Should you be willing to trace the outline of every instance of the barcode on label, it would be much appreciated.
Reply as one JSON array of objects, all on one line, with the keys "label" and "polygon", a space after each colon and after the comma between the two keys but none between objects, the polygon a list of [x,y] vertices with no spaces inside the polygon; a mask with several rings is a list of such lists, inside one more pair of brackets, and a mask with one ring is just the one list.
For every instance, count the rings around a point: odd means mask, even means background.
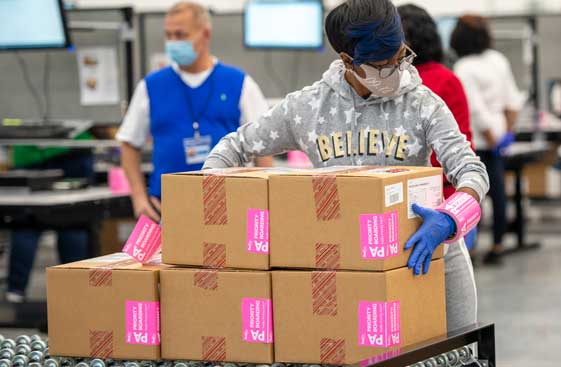
[{"label": "barcode on label", "polygon": [[399,182],[401,183],[392,184],[392,185],[385,186],[385,206],[387,207],[395,205],[403,202],[403,183]]}]

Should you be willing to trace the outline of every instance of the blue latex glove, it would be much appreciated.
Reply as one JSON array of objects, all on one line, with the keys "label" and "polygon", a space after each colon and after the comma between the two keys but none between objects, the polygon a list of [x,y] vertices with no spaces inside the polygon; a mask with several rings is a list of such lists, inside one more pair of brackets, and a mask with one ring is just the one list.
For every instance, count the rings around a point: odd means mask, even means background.
[{"label": "blue latex glove", "polygon": [[428,272],[433,253],[440,244],[452,236],[456,229],[456,224],[450,216],[432,209],[422,207],[413,203],[412,210],[423,219],[423,223],[419,229],[406,243],[405,250],[415,246],[408,260],[408,268],[413,268],[415,275],[419,275],[423,266],[423,275]]},{"label": "blue latex glove", "polygon": [[498,155],[502,154],[502,151],[507,148],[515,141],[515,137],[513,133],[511,132],[507,132],[509,133],[504,134],[496,146],[493,150],[494,154]]},{"label": "blue latex glove", "polygon": [[474,227],[465,237],[464,239],[466,244],[467,249],[470,250],[474,247],[476,242],[477,236],[478,230],[477,232],[477,227]]}]

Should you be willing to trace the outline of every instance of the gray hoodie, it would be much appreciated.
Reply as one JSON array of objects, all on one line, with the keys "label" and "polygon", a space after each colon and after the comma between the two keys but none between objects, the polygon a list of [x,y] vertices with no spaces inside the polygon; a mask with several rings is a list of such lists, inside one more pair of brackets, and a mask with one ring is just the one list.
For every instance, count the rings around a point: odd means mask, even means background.
[{"label": "gray hoodie", "polygon": [[395,166],[430,166],[430,153],[434,150],[447,178],[456,188],[465,187],[475,190],[482,200],[490,187],[485,167],[474,153],[447,106],[440,98],[422,84],[418,73],[413,65],[404,72],[398,92],[392,98],[360,97],[344,78],[344,64],[336,60],[324,74],[321,80],[301,90],[290,94],[280,103],[271,109],[257,121],[241,126],[237,131],[226,136],[214,147],[203,168],[216,168],[240,166],[258,156],[274,155],[292,150],[300,150],[305,152],[315,167],[352,165]]}]

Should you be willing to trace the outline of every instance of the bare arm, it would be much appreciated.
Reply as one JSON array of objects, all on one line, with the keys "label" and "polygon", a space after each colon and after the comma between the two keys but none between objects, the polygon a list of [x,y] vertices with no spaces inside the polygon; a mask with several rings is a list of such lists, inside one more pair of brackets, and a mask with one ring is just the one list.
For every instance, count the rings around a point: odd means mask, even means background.
[{"label": "bare arm", "polygon": [[518,118],[519,113],[517,110],[507,109],[504,112],[506,118],[507,124],[507,130],[508,132],[512,132],[515,124]]},{"label": "bare arm", "polygon": [[[121,165],[125,172],[131,189],[131,194],[135,215],[137,217],[143,214],[158,222],[160,221],[160,215],[152,206],[146,190],[146,183],[141,168],[141,150],[128,143],[123,142],[121,146]],[[153,203],[156,207],[160,203],[155,202]]]}]

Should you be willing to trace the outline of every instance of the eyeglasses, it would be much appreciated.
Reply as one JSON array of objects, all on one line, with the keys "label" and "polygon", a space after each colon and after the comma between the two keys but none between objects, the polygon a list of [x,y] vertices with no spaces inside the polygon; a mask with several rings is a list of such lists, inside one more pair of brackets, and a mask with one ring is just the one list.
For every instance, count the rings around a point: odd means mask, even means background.
[{"label": "eyeglasses", "polygon": [[399,68],[400,71],[404,71],[406,69],[412,64],[417,55],[412,49],[405,45],[406,55],[405,55],[399,59],[397,64],[385,65],[379,66],[381,65],[373,65],[369,63],[364,63],[367,65],[377,70],[381,79],[385,79],[389,77],[395,73],[395,71]]}]

